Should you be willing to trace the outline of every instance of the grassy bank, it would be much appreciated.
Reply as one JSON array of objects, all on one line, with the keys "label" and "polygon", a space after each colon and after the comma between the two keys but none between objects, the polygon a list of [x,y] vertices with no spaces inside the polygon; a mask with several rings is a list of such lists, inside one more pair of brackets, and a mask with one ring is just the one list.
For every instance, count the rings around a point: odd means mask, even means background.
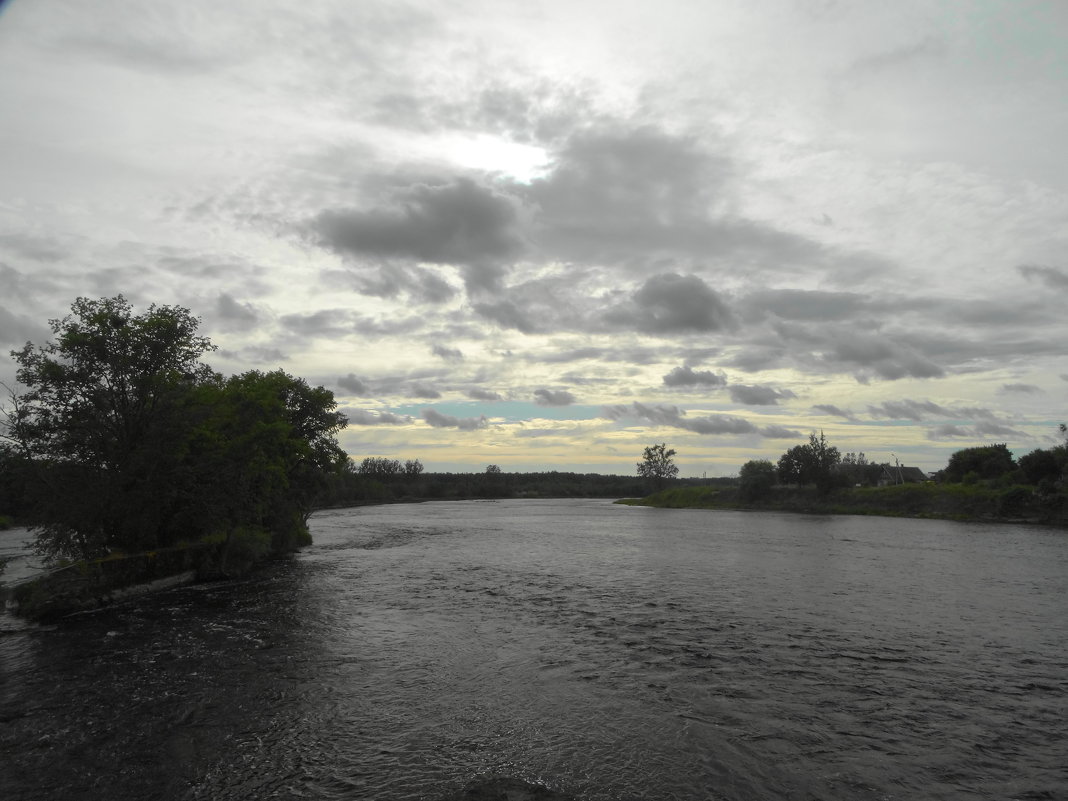
[{"label": "grassy bank", "polygon": [[666,489],[640,499],[627,499],[620,503],[664,508],[744,509],[809,513],[891,516],[976,521],[1029,522],[1068,526],[1068,504],[1064,495],[1038,496],[1028,485],[997,488],[958,484],[907,484],[877,488],[838,488],[822,498],[813,487],[777,487],[761,498],[742,498],[737,487],[680,487]]}]

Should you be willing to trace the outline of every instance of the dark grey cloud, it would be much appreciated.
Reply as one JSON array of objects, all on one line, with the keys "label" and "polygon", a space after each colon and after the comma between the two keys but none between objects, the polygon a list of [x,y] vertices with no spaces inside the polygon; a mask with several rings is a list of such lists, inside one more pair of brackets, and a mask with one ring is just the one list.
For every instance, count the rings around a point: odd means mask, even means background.
[{"label": "dark grey cloud", "polygon": [[889,336],[853,331],[852,335],[846,336],[832,343],[830,352],[825,354],[825,360],[830,366],[841,365],[862,371],[858,374],[863,378],[865,370],[890,381],[908,377],[921,378],[944,377],[945,370],[911,345]]},{"label": "dark grey cloud", "polygon": [[432,408],[422,409],[422,418],[433,427],[446,428],[450,427],[468,431],[481,429],[486,427],[488,422],[485,416],[464,418],[443,414]]},{"label": "dark grey cloud", "polygon": [[283,327],[294,334],[303,337],[340,337],[349,335],[354,332],[355,319],[351,311],[340,309],[324,309],[317,312],[285,315],[280,318],[280,322]]},{"label": "dark grey cloud", "polygon": [[955,424],[944,424],[928,429],[927,436],[930,440],[964,439],[973,441],[987,439],[994,437],[1005,437],[1028,438],[1026,433],[1005,425],[991,422],[981,422],[972,427],[968,427]]},{"label": "dark grey cloud", "polygon": [[525,334],[534,334],[543,330],[538,322],[512,300],[500,300],[491,302],[475,303],[472,307],[475,312],[483,317],[496,323],[502,327],[507,329],[511,328]]},{"label": "dark grey cloud", "polygon": [[764,427],[758,427],[746,419],[729,415],[713,415],[691,418],[686,416],[685,412],[674,406],[664,405],[648,405],[636,402],[626,405],[619,405],[604,407],[601,413],[610,420],[619,420],[626,418],[636,418],[651,424],[678,428],[702,435],[733,435],[754,434],[771,438],[789,438],[801,436],[800,432],[773,425]]},{"label": "dark grey cloud", "polygon": [[342,410],[348,419],[350,425],[368,426],[387,425],[401,425],[411,423],[413,419],[409,416],[402,416],[387,412],[374,412],[366,410],[346,408]]},{"label": "dark grey cloud", "polygon": [[414,301],[433,304],[440,304],[451,300],[456,294],[455,288],[441,276],[430,270],[417,265],[389,261],[372,270],[351,268],[347,270],[326,272],[323,276],[340,275],[346,284],[362,294],[389,299],[394,299],[406,296]]},{"label": "dark grey cloud", "polygon": [[824,414],[841,417],[853,421],[857,419],[854,413],[849,410],[845,410],[830,404],[817,404],[812,407],[813,411]]},{"label": "dark grey cloud", "polygon": [[1051,288],[1062,289],[1068,288],[1068,274],[1062,269],[1048,266],[1038,265],[1021,265],[1016,268],[1023,276],[1029,280],[1035,280],[1045,284]]},{"label": "dark grey cloud", "polygon": [[1000,392],[1005,393],[1032,394],[1039,394],[1045,392],[1042,388],[1036,385],[1024,383],[1009,383],[1001,385]]},{"label": "dark grey cloud", "polygon": [[227,330],[248,331],[260,324],[260,316],[256,309],[251,303],[237,301],[230,293],[223,292],[218,295],[215,302],[213,320]]},{"label": "dark grey cloud", "polygon": [[670,334],[686,332],[712,332],[732,328],[735,323],[734,316],[722,298],[698,276],[666,273],[650,277],[632,296],[630,301],[608,311],[604,319],[612,325],[653,334]]},{"label": "dark grey cloud", "polygon": [[784,320],[815,321],[848,320],[870,311],[871,302],[866,296],[855,293],[788,289],[756,291],[747,295],[741,302],[748,315],[758,317],[771,313]]},{"label": "dark grey cloud", "polygon": [[730,205],[735,169],[731,159],[711,153],[694,138],[671,134],[652,126],[636,128],[627,122],[607,122],[571,135],[553,151],[553,172],[515,191],[538,210],[538,244],[549,255],[566,261],[606,261],[646,269],[666,255],[686,260],[730,260],[780,269],[786,263],[817,258],[823,251],[811,240],[716,211]]},{"label": "dark grey cloud", "polygon": [[751,405],[778,405],[779,400],[785,399],[796,398],[796,394],[787,389],[780,390],[764,385],[753,385],[733,384],[727,388],[731,398],[736,403]]},{"label": "dark grey cloud", "polygon": [[51,332],[42,324],[23,315],[17,314],[0,305],[0,344],[7,346],[11,349],[23,346],[28,340],[40,345],[51,338]]},{"label": "dark grey cloud", "polygon": [[933,440],[958,439],[974,439],[976,435],[973,429],[953,424],[943,424],[927,430],[927,438]]},{"label": "dark grey cloud", "polygon": [[478,388],[474,388],[466,391],[466,396],[474,400],[491,401],[498,401],[503,399],[500,393],[495,392]]},{"label": "dark grey cloud", "polygon": [[9,252],[20,259],[27,259],[44,262],[55,262],[68,258],[71,254],[71,249],[54,236],[43,236],[22,232],[17,232],[0,235],[0,252]]},{"label": "dark grey cloud", "polygon": [[350,394],[360,396],[370,396],[372,393],[365,379],[359,378],[355,374],[351,373],[346,376],[339,378],[337,381],[338,386]]},{"label": "dark grey cloud", "polygon": [[572,393],[565,390],[552,390],[541,388],[534,391],[533,395],[536,403],[541,406],[565,406],[570,405],[576,402],[576,398]]},{"label": "dark grey cloud", "polygon": [[711,387],[722,387],[726,385],[727,381],[726,375],[721,371],[714,373],[710,371],[695,371],[691,366],[677,366],[663,376],[663,382],[666,386],[675,387],[692,387],[696,386]]},{"label": "dark grey cloud", "polygon": [[469,290],[498,290],[504,264],[517,258],[524,248],[516,200],[466,178],[458,178],[450,182],[413,184],[397,191],[384,208],[367,210],[349,209],[344,210],[330,209],[319,213],[310,223],[310,228],[324,247],[346,256],[410,259],[417,262],[463,265],[470,269],[465,275]]},{"label": "dark grey cloud", "polygon": [[440,391],[429,385],[419,382],[415,382],[409,387],[408,392],[409,396],[414,398],[437,399],[442,396]]},{"label": "dark grey cloud", "polygon": [[899,401],[888,401],[876,406],[868,406],[869,413],[876,417],[895,419],[906,419],[918,422],[929,417],[945,417],[956,416],[950,409],[930,401],[918,401],[906,399]]},{"label": "dark grey cloud", "polygon": [[437,356],[449,362],[455,362],[462,361],[464,356],[461,350],[456,348],[452,348],[439,344],[435,344],[432,348],[433,355]]}]

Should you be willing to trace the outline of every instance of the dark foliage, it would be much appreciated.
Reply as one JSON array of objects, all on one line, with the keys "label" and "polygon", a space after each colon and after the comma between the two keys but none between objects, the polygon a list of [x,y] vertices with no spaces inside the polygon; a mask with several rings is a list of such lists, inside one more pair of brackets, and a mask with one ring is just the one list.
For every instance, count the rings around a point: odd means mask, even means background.
[{"label": "dark foliage", "polygon": [[952,483],[964,482],[967,476],[973,475],[975,480],[992,480],[1012,472],[1016,466],[1011,453],[1005,443],[962,449],[951,456],[947,465],[942,474],[943,480]]}]

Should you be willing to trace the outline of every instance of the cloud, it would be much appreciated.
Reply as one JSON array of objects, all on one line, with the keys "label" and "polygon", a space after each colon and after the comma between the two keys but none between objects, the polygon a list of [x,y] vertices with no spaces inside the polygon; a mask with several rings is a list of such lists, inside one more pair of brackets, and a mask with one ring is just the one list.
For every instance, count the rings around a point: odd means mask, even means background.
[{"label": "cloud", "polygon": [[408,391],[409,396],[415,398],[437,399],[441,397],[441,392],[434,388],[426,384],[419,382],[415,382],[410,387]]},{"label": "cloud", "polygon": [[777,405],[780,399],[796,398],[796,394],[789,390],[778,390],[769,386],[732,384],[728,389],[731,398],[734,402],[749,405]]},{"label": "cloud", "polygon": [[452,299],[456,294],[455,288],[435,272],[419,266],[389,262],[378,267],[376,274],[369,274],[365,271],[358,272],[350,269],[341,272],[352,286],[362,294],[389,299],[400,298],[403,294],[416,301],[434,304],[442,304]]},{"label": "cloud", "polygon": [[343,412],[348,419],[350,425],[374,426],[379,425],[402,425],[411,423],[413,419],[409,416],[402,416],[387,412],[373,412],[365,410],[351,409],[344,409]]},{"label": "cloud", "polygon": [[238,302],[229,293],[223,292],[218,295],[215,305],[215,320],[222,322],[224,327],[228,330],[249,330],[255,327],[261,320],[253,304]]},{"label": "cloud", "polygon": [[853,412],[848,410],[844,410],[834,405],[828,404],[817,404],[812,407],[813,411],[834,416],[842,417],[848,420],[854,421],[857,419]]},{"label": "cloud", "polygon": [[870,303],[868,298],[858,293],[787,289],[765,290],[751,293],[745,297],[742,304],[749,313],[760,316],[770,312],[783,320],[797,320],[820,321],[853,319],[869,310]]},{"label": "cloud", "polygon": [[953,424],[944,424],[927,430],[927,438],[933,440],[956,439],[969,439],[973,440],[994,437],[1010,437],[1027,438],[1026,433],[998,423],[983,421],[972,427],[965,427]]},{"label": "cloud", "polygon": [[490,401],[497,401],[502,400],[502,396],[499,393],[478,388],[468,389],[465,394],[468,397],[475,400]]},{"label": "cloud", "polygon": [[460,418],[443,414],[432,408],[422,409],[422,417],[430,426],[442,428],[452,427],[460,430],[471,431],[484,428],[489,424],[485,416],[464,418]]},{"label": "cloud", "polygon": [[516,201],[467,178],[458,178],[450,182],[416,183],[396,191],[385,207],[368,210],[330,209],[321,212],[308,224],[321,245],[341,255],[363,257],[398,258],[427,263],[465,265],[472,269],[466,275],[469,289],[497,290],[503,271],[501,265],[516,258],[524,248]]},{"label": "cloud", "polygon": [[695,371],[689,366],[678,366],[663,376],[663,383],[667,386],[675,387],[686,386],[696,386],[719,387],[725,386],[727,382],[726,376],[722,371],[715,373],[708,371]]},{"label": "cloud", "polygon": [[362,396],[368,396],[372,394],[370,389],[365,380],[358,377],[355,374],[351,373],[346,376],[339,378],[337,382],[338,386],[353,395]]},{"label": "cloud", "polygon": [[1029,280],[1036,280],[1041,282],[1052,288],[1059,289],[1068,289],[1068,274],[1062,269],[1053,267],[1038,265],[1021,265],[1016,268],[1023,276]]},{"label": "cloud", "polygon": [[869,406],[868,410],[873,416],[894,419],[904,419],[919,421],[931,416],[954,416],[953,412],[949,409],[930,401],[900,400],[902,401],[888,401],[876,406]]},{"label": "cloud", "polygon": [[461,350],[454,348],[450,348],[436,343],[432,348],[433,355],[437,356],[449,362],[455,362],[462,361],[464,356]]},{"label": "cloud", "polygon": [[299,313],[281,316],[280,321],[283,326],[291,332],[303,337],[342,337],[354,332],[354,320],[352,315],[348,310],[338,309],[324,309],[313,313]]},{"label": "cloud", "polygon": [[517,306],[513,301],[505,300],[473,304],[473,310],[480,315],[498,324],[503,328],[511,328],[525,334],[538,333],[542,328],[524,311]]},{"label": "cloud", "polygon": [[535,402],[541,406],[553,406],[557,407],[570,405],[576,402],[575,396],[571,393],[565,390],[550,390],[541,388],[534,391]]},{"label": "cloud", "polygon": [[927,435],[928,439],[934,440],[974,438],[976,433],[973,430],[953,424],[944,424],[927,430]]},{"label": "cloud", "polygon": [[1045,392],[1042,388],[1036,385],[1023,383],[1010,383],[1002,385],[999,392],[1006,393],[1037,394]]},{"label": "cloud", "polygon": [[698,276],[666,273],[650,277],[632,296],[629,301],[605,313],[605,320],[615,326],[655,334],[668,334],[686,332],[712,332],[734,327],[735,322],[733,315],[722,298]]},{"label": "cloud", "polygon": [[691,418],[685,416],[685,412],[674,406],[662,405],[648,405],[633,401],[630,405],[620,405],[605,407],[601,413],[609,419],[637,418],[651,424],[678,428],[702,435],[730,435],[757,434],[771,438],[789,438],[801,436],[800,432],[773,425],[760,428],[744,418],[727,415],[713,415]]}]

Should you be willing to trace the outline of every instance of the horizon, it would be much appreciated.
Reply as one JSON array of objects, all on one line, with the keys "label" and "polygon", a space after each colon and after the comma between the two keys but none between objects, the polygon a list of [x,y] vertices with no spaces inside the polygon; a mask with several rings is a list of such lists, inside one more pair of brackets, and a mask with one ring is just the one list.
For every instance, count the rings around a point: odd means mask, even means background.
[{"label": "horizon", "polygon": [[884,7],[789,0],[624,7],[609,2],[342,2],[338,0],[168,4],[0,1],[0,108],[6,109],[0,165],[6,188],[0,215],[0,380],[14,387],[13,349],[50,340],[47,320],[65,316],[75,298],[125,295],[140,313],[151,303],[188,307],[219,350],[204,359],[223,374],[279,369],[331,390],[351,423],[338,440],[351,457],[419,458],[430,472],[546,471],[631,475],[645,446],[665,441],[685,477],[729,477],[752,458],[772,460],[820,430],[837,449],[933,472],[964,448],[1004,442],[1016,457],[1061,443],[1068,381],[1068,232],[1068,163],[1059,155],[1068,135],[1068,5],[1044,0],[939,6],[915,0]]}]

